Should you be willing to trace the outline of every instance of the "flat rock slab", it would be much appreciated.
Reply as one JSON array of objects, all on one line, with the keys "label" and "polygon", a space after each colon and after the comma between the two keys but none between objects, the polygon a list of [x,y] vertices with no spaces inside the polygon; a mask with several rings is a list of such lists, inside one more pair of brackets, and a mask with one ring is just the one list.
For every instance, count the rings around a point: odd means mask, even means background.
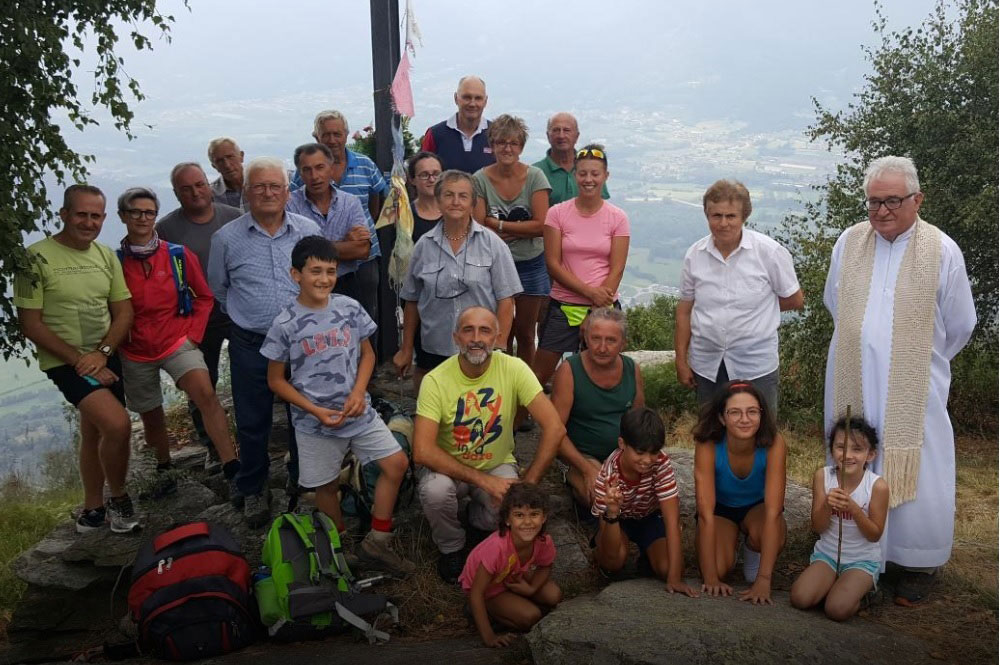
[{"label": "flat rock slab", "polygon": [[790,607],[787,593],[774,592],[774,606],[753,606],[730,597],[718,598],[704,596],[694,599],[665,592],[662,583],[648,578],[613,583],[600,592],[564,602],[529,633],[528,640],[535,665],[656,665],[676,663],[715,664],[729,662],[769,664],[778,662],[855,664],[862,665],[935,662],[928,656],[928,646],[912,637],[898,635],[884,627],[856,618],[844,623],[831,622],[818,611],[803,612]]}]

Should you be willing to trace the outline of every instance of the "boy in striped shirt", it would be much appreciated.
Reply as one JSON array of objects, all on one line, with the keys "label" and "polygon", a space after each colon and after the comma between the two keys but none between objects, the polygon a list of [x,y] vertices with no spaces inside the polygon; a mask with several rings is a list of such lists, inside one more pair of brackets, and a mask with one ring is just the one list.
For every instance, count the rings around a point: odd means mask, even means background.
[{"label": "boy in striped shirt", "polygon": [[656,576],[666,581],[666,590],[694,597],[698,594],[683,581],[683,561],[680,534],[678,492],[670,459],[662,450],[665,439],[665,427],[656,412],[648,408],[638,408],[628,412],[622,417],[617,449],[606,459],[597,476],[592,514],[601,518],[596,539],[595,557],[599,566],[609,572],[618,571],[624,566],[628,551],[628,541],[634,542]]}]

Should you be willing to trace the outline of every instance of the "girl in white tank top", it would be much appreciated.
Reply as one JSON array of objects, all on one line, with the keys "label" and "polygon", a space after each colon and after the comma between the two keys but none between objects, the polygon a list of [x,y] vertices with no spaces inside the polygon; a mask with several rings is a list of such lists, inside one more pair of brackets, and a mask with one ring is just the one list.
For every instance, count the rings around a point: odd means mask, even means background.
[{"label": "girl in white tank top", "polygon": [[[821,535],[810,558],[810,565],[793,584],[790,594],[792,605],[800,609],[808,609],[825,600],[824,609],[829,618],[840,621],[850,618],[858,611],[862,598],[875,587],[882,564],[879,542],[884,530],[888,509],[889,492],[887,482],[868,468],[877,455],[877,436],[875,430],[861,418],[851,418],[851,440],[846,441],[846,419],[840,418],[831,432],[830,450],[836,466],[818,468],[813,481],[812,529]],[[838,479],[838,472],[843,465],[843,489]]]}]

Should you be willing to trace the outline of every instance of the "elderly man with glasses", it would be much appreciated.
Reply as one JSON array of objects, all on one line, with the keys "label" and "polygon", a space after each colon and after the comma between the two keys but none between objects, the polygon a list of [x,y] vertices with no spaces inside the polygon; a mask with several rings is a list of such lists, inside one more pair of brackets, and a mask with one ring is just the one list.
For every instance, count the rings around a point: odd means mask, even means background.
[{"label": "elderly man with glasses", "polygon": [[896,604],[911,605],[926,599],[939,568],[949,560],[954,536],[955,498],[955,440],[947,408],[951,360],[966,345],[976,324],[976,312],[962,253],[954,241],[918,215],[924,199],[914,162],[904,157],[889,156],[874,160],[863,177],[868,218],[845,231],[835,243],[823,298],[835,324],[828,357],[825,387],[825,421],[828,432],[849,406],[877,429],[880,448],[872,469],[887,480],[890,492],[890,510],[882,543],[883,561],[896,563],[904,569],[895,591]]},{"label": "elderly man with glasses", "polygon": [[[267,359],[260,354],[260,348],[275,317],[300,291],[290,275],[292,249],[302,237],[322,234],[314,221],[286,211],[285,207],[289,197],[287,173],[281,160],[267,157],[250,161],[244,179],[249,212],[220,229],[212,238],[208,269],[208,280],[216,298],[232,321],[229,346],[232,391],[242,466],[236,478],[237,489],[244,498],[244,515],[251,529],[262,526],[269,520],[270,510],[268,441],[271,433],[274,396],[267,383]],[[297,456],[295,448],[294,430],[290,430],[289,487],[297,488]]]},{"label": "elderly man with glasses", "polygon": [[802,309],[804,300],[790,253],[770,237],[743,227],[751,212],[750,194],[743,184],[732,180],[719,180],[704,193],[703,206],[711,233],[690,247],[683,261],[680,299],[677,306],[675,333],[676,371],[680,382],[696,390],[699,405],[710,401],[718,387],[733,379],[750,380],[767,400],[773,413],[777,413],[778,391],[778,329],[781,311]]}]

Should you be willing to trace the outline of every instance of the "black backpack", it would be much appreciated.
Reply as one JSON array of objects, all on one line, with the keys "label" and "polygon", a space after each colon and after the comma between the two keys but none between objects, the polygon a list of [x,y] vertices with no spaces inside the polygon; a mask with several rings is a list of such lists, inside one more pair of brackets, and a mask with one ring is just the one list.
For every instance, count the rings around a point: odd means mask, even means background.
[{"label": "black backpack", "polygon": [[138,626],[138,641],[142,651],[169,660],[190,660],[220,655],[240,649],[254,641],[258,634],[251,588],[251,571],[238,543],[224,528],[204,522],[193,522],[171,528],[143,545],[134,561],[128,599],[131,616]]}]

